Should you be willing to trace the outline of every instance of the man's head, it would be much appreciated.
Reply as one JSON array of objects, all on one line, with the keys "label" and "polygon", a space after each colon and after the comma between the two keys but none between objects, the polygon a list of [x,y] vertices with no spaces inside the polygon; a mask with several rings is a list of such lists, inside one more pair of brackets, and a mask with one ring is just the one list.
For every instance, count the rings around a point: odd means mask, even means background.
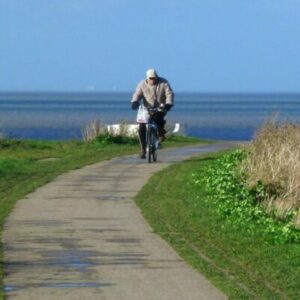
[{"label": "man's head", "polygon": [[146,76],[147,82],[151,85],[152,85],[156,84],[158,77],[157,73],[156,73],[155,69],[149,69],[148,71],[147,69]]}]

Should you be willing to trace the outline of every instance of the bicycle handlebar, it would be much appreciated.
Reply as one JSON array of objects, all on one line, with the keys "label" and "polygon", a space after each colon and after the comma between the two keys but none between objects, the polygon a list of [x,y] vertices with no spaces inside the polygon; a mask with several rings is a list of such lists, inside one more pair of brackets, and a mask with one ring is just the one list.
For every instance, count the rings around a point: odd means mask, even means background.
[{"label": "bicycle handlebar", "polygon": [[149,113],[150,114],[154,114],[158,112],[165,112],[165,108],[163,107],[149,107],[147,108]]}]

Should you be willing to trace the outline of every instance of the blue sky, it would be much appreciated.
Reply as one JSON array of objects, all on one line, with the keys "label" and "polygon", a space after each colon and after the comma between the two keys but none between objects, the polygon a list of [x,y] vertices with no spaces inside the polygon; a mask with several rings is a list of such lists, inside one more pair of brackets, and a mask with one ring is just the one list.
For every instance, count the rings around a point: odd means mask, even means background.
[{"label": "blue sky", "polygon": [[167,78],[175,91],[186,92],[300,92],[300,0],[153,0],[149,1],[131,0],[0,0],[0,91],[109,91],[132,91],[150,66],[156,68],[160,75]]}]

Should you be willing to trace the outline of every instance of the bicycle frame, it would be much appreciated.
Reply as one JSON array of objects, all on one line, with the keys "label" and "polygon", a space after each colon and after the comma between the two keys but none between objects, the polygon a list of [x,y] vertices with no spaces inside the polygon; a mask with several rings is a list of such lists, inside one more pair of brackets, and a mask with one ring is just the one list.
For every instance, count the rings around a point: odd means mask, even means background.
[{"label": "bicycle frame", "polygon": [[157,151],[156,151],[158,148],[158,131],[157,126],[153,118],[153,113],[151,116],[151,113],[147,124],[146,142],[147,148],[147,153],[148,163],[151,163],[152,159],[155,162],[157,159]]}]

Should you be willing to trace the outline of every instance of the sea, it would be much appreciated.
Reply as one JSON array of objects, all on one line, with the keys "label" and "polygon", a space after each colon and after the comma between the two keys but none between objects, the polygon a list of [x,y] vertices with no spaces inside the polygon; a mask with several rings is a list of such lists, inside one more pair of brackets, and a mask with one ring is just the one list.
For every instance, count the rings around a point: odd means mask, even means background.
[{"label": "sea", "polygon": [[[84,128],[94,120],[99,120],[102,126],[124,122],[131,124],[136,121],[136,111],[132,111],[130,107],[131,93],[107,93],[85,92],[60,93],[48,92],[0,92],[0,136],[9,138],[26,139],[65,140],[76,139],[81,139]],[[177,93],[175,97],[175,105],[166,118],[169,131],[173,129],[176,123],[180,124],[180,134],[208,139],[223,140],[251,140],[262,125],[270,119],[275,119],[279,122],[285,122],[300,123],[300,94],[242,94],[200,93]]]}]

